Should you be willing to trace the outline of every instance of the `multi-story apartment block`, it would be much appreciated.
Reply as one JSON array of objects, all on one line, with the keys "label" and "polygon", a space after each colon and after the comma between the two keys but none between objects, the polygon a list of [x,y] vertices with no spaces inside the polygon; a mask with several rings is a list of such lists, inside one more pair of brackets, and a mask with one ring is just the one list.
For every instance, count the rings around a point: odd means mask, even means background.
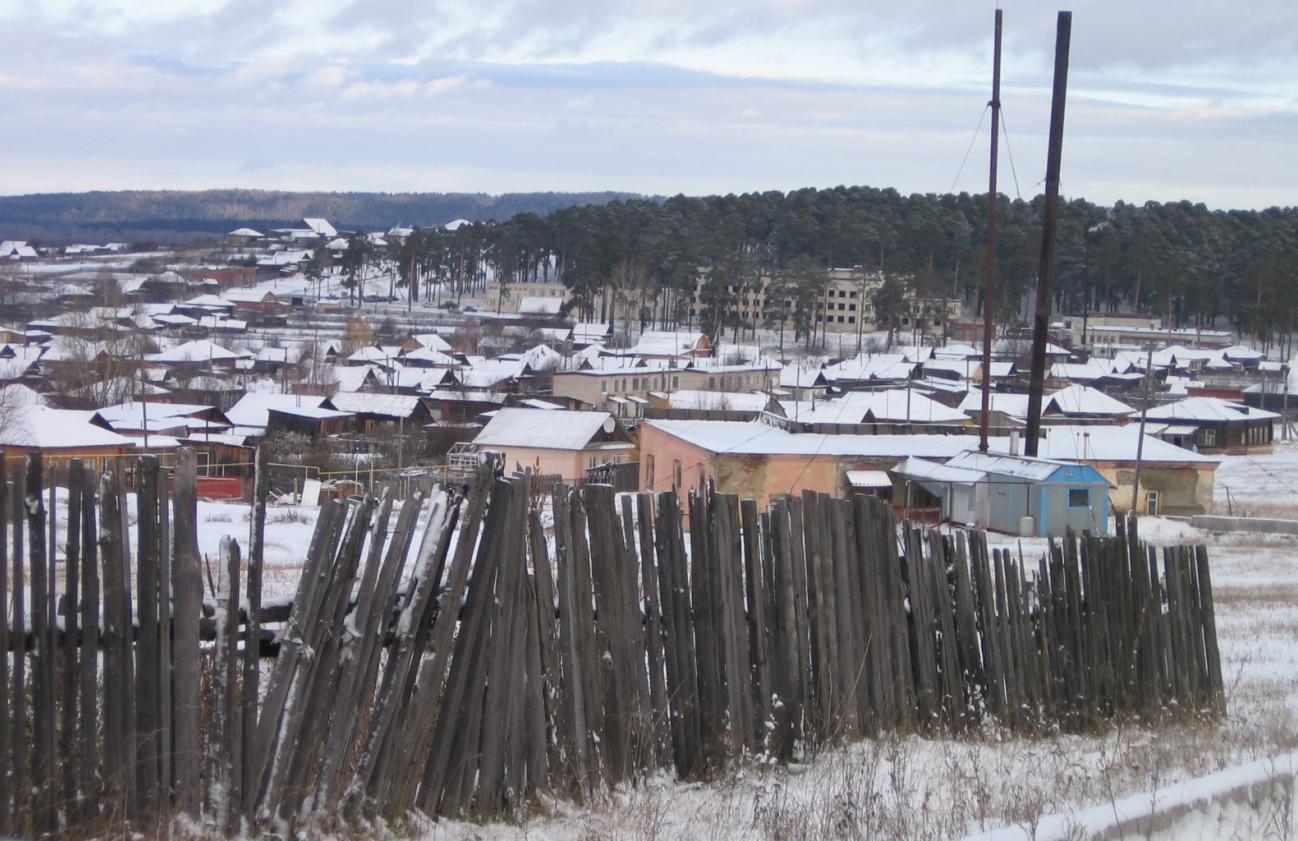
[{"label": "multi-story apartment block", "polygon": [[[857,333],[876,329],[875,317],[872,303],[874,294],[884,281],[883,273],[867,271],[861,267],[829,269],[826,283],[817,293],[815,300],[814,321],[816,327],[827,333]],[[769,294],[774,277],[763,276],[760,285],[730,284],[726,291],[733,303],[731,312],[744,322],[759,326],[771,324],[781,310],[776,299]],[[911,313],[903,319],[901,326],[907,330],[913,328],[922,332],[942,333],[948,320],[959,319],[963,303],[957,299],[936,298],[919,300],[909,288],[906,293]],[[691,314],[696,320],[704,314],[703,291],[708,276],[705,270],[699,273],[691,306]],[[787,314],[785,328],[793,328],[794,296],[791,292],[784,300],[782,311]]]}]

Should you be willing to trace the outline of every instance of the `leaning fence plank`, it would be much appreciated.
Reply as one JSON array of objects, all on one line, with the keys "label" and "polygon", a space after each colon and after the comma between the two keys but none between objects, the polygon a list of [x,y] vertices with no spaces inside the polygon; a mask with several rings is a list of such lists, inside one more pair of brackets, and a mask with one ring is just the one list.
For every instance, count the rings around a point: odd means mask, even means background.
[{"label": "leaning fence plank", "polygon": [[52,780],[55,760],[55,709],[53,680],[52,619],[48,611],[50,583],[48,577],[50,567],[47,554],[46,511],[42,498],[43,484],[42,460],[39,454],[29,454],[26,463],[25,511],[28,534],[32,636],[34,645],[32,706],[33,716],[33,730],[31,786],[35,794],[33,826],[37,833],[43,834],[55,830],[55,787]]},{"label": "leaning fence plank", "polygon": [[27,656],[26,561],[24,555],[25,494],[23,469],[16,469],[14,473],[9,500],[11,504],[13,585],[12,589],[14,670],[12,700],[13,744],[12,775],[14,796],[13,809],[17,826],[25,826],[21,821],[30,816],[30,801],[18,794],[31,788],[27,758],[29,751],[28,741],[24,736],[28,726],[27,685]]},{"label": "leaning fence plank", "polygon": [[96,474],[87,466],[83,468],[80,484],[81,504],[81,545],[82,549],[80,607],[81,648],[78,679],[80,721],[79,760],[80,773],[78,788],[84,798],[84,807],[78,810],[78,817],[89,818],[96,813],[101,780],[98,743],[99,715],[98,683],[99,679],[101,598],[97,545]]},{"label": "leaning fence plank", "polygon": [[0,832],[11,832],[11,797],[17,786],[17,781],[12,778],[12,754],[10,742],[11,726],[10,714],[11,710],[9,675],[10,642],[9,633],[8,526],[9,510],[7,504],[7,472],[4,458],[0,455]]},{"label": "leaning fence plank", "polygon": [[636,524],[638,531],[640,570],[646,631],[645,640],[648,661],[653,741],[653,760],[655,766],[660,764],[666,752],[670,734],[663,636],[663,620],[660,582],[654,547],[654,517],[653,496],[648,493],[639,493],[636,498]]},{"label": "leaning fence plank", "polygon": [[263,580],[266,508],[269,492],[269,474],[266,444],[262,441],[255,450],[253,501],[250,524],[246,590],[247,596],[242,683],[241,759],[243,764],[239,775],[244,782],[241,794],[241,808],[246,818],[253,817],[258,787],[248,784],[254,776],[252,767],[253,753],[252,740],[256,737],[257,712],[260,693],[260,656],[261,630],[260,617]]},{"label": "leaning fence plank", "polygon": [[581,797],[588,797],[591,789],[589,744],[587,737],[587,716],[583,686],[585,680],[580,635],[584,630],[578,622],[576,557],[570,534],[571,525],[568,490],[562,487],[553,492],[552,502],[555,527],[561,676],[559,728],[561,743],[568,753],[569,775],[574,782],[573,793]]},{"label": "leaning fence plank", "polygon": [[1195,549],[1196,569],[1200,600],[1200,624],[1205,646],[1207,677],[1211,703],[1215,711],[1221,714],[1225,714],[1225,703],[1221,659],[1216,628],[1214,600],[1207,547],[1199,544]]},{"label": "leaning fence plank", "polygon": [[174,483],[172,523],[173,650],[173,700],[175,794],[177,808],[196,816],[200,805],[199,772],[202,755],[199,742],[199,624],[202,588],[197,543],[197,511],[195,455],[192,449],[182,448],[177,452]]},{"label": "leaning fence plank", "polygon": [[767,591],[770,586],[764,575],[759,517],[755,501],[746,499],[740,502],[743,538],[744,576],[746,609],[743,613],[748,625],[748,670],[752,683],[752,700],[754,707],[754,731],[749,737],[757,739],[757,747],[764,750],[770,711],[771,675],[766,635],[768,618],[766,609]]},{"label": "leaning fence plank", "polygon": [[135,705],[137,713],[138,751],[137,778],[141,808],[148,810],[155,808],[159,800],[158,733],[161,716],[157,683],[159,648],[158,623],[159,604],[158,569],[159,559],[157,514],[159,469],[157,457],[147,455],[140,458],[137,464],[137,610],[138,634],[136,643],[137,677],[135,688]]},{"label": "leaning fence plank", "polygon": [[[63,776],[64,807],[69,818],[75,818],[80,810],[82,768],[80,762],[77,701],[79,672],[78,649],[80,634],[78,608],[80,596],[81,483],[83,475],[80,459],[71,459],[68,466],[67,493],[68,514],[66,530],[64,576],[64,594],[62,602],[63,641],[61,653],[62,709],[60,752]],[[5,650],[0,643],[0,652]]]}]

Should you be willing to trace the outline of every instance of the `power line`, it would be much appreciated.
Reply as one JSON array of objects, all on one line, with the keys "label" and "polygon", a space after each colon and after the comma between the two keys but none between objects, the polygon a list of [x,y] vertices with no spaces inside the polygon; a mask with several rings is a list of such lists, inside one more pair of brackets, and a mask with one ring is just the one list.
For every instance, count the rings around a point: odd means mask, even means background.
[{"label": "power line", "polygon": [[1002,103],[1001,107],[1000,120],[1002,131],[1006,146],[1007,153],[1015,186],[1016,196],[1021,202],[1022,199],[1013,158],[1007,127],[1004,114],[1004,107]]},{"label": "power line", "polygon": [[966,165],[981,129],[981,127],[985,119],[987,112],[991,108],[990,103],[985,106],[958,171],[956,176],[948,192],[953,193],[965,166]]}]

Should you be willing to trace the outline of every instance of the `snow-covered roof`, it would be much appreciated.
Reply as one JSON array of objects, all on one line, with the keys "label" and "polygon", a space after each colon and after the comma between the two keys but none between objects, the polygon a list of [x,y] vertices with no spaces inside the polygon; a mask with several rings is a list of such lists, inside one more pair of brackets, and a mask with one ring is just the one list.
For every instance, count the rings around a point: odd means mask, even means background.
[{"label": "snow-covered roof", "polygon": [[198,404],[184,404],[153,402],[128,401],[96,410],[97,414],[115,428],[143,428],[143,423],[146,417],[151,428],[155,428],[155,424],[166,422],[172,425],[183,425],[187,418],[210,411],[214,407]]},{"label": "snow-covered roof", "polygon": [[504,408],[497,412],[473,441],[484,448],[494,446],[573,450],[583,450],[613,420],[607,411],[568,411],[558,412],[542,409],[520,408]]},{"label": "snow-covered roof", "polygon": [[[1140,439],[1139,425],[1129,424],[1124,426],[1064,425],[1044,427],[1046,438],[1040,443],[1039,450],[1044,456],[1057,461],[1078,462],[1135,462]],[[1217,463],[1219,459],[1193,452],[1155,437],[1147,430],[1139,455],[1144,463],[1185,464],[1202,464]],[[994,450],[1009,446],[1006,438],[994,438],[990,444]]]},{"label": "snow-covered roof", "polygon": [[0,243],[0,258],[33,258],[38,256],[36,250],[28,245],[27,241],[7,240]]},{"label": "snow-covered roof", "polygon": [[99,447],[132,447],[132,441],[124,436],[90,423],[91,412],[54,409],[42,406],[15,407],[6,418],[6,422],[0,426],[0,446],[23,447],[42,449],[53,449]]},{"label": "snow-covered roof", "polygon": [[1057,362],[1051,365],[1049,375],[1050,379],[1065,380],[1072,382],[1092,382],[1108,376],[1112,373],[1112,366],[1096,359],[1092,359],[1085,363],[1073,363]]},{"label": "snow-covered roof", "polygon": [[753,455],[857,456],[863,458],[902,458],[912,455],[924,455],[937,458],[948,458],[961,451],[977,444],[977,436],[961,435],[873,435],[805,433],[791,433],[781,428],[760,422],[655,420],[644,421],[642,426],[653,427],[700,448],[715,453],[731,453]]},{"label": "snow-covered roof", "polygon": [[241,227],[229,232],[228,236],[235,236],[249,238],[262,238],[264,235],[254,229],[247,227]]},{"label": "snow-covered roof", "polygon": [[182,302],[182,305],[189,308],[203,308],[228,310],[233,308],[233,302],[214,294],[201,294]]},{"label": "snow-covered roof", "polygon": [[829,382],[846,381],[890,380],[897,381],[908,379],[913,375],[917,362],[908,359],[902,354],[862,354],[857,357],[824,367],[821,372]]},{"label": "snow-covered roof", "polygon": [[193,340],[159,352],[146,355],[146,360],[166,364],[204,362],[211,361],[229,361],[241,358],[241,354],[229,350],[208,340]]},{"label": "snow-covered roof", "polygon": [[[1014,393],[991,392],[989,404],[990,411],[1001,413],[1010,417],[1023,418],[1027,416],[1028,394]],[[959,405],[961,411],[967,413],[980,413],[982,407],[980,390],[970,390]]]},{"label": "snow-covered roof", "polygon": [[445,353],[451,352],[453,348],[443,337],[436,333],[419,333],[410,337],[424,348]]},{"label": "snow-covered roof", "polygon": [[834,400],[816,402],[812,408],[806,403],[786,405],[786,414],[802,422],[817,423],[846,424],[897,422],[965,424],[970,419],[964,412],[951,408],[913,391],[908,393],[904,388],[869,392],[849,392]]},{"label": "snow-covered roof", "polygon": [[273,297],[273,292],[266,284],[252,287],[233,287],[225,290],[221,296],[225,301],[233,303],[262,303],[269,297]]},{"label": "snow-covered roof", "polygon": [[1064,466],[1063,462],[1050,459],[992,452],[984,453],[970,449],[957,454],[948,462],[948,466],[962,468],[1032,481],[1044,481]]},{"label": "snow-covered roof", "polygon": [[780,372],[779,381],[779,386],[783,388],[808,388],[826,385],[820,362],[797,361],[784,366]]},{"label": "snow-covered roof", "polygon": [[640,336],[635,346],[627,350],[629,354],[641,356],[686,356],[707,343],[703,333],[691,331],[668,331],[646,330]]},{"label": "snow-covered roof", "polygon": [[1147,418],[1160,421],[1225,422],[1253,420],[1269,420],[1279,418],[1279,414],[1262,409],[1250,407],[1244,404],[1211,397],[1190,397],[1176,402],[1150,408],[1147,412]]},{"label": "snow-covered roof", "polygon": [[336,409],[356,414],[382,415],[394,418],[409,418],[418,407],[420,398],[412,395],[384,394],[376,394],[340,392],[331,397],[328,402]]},{"label": "snow-covered roof", "polygon": [[886,471],[876,470],[847,470],[845,476],[849,485],[858,488],[888,488],[892,486],[891,479]]},{"label": "snow-covered roof", "polygon": [[422,362],[435,367],[451,367],[459,364],[456,359],[439,350],[423,347],[405,351],[400,358],[403,362]]},{"label": "snow-covered roof", "polygon": [[527,296],[520,299],[518,310],[520,314],[535,315],[559,315],[563,303],[562,299],[555,297],[537,297]]},{"label": "snow-covered roof", "polygon": [[0,387],[0,406],[4,407],[4,412],[16,408],[43,407],[48,405],[48,399],[25,385],[18,383],[11,383]]},{"label": "snow-covered roof", "polygon": [[332,237],[337,236],[338,232],[326,219],[314,217],[303,217],[301,221],[305,226],[318,235],[324,237]]},{"label": "snow-covered roof", "polygon": [[595,343],[601,343],[613,334],[611,326],[603,322],[577,322],[572,329],[572,338],[574,342],[586,344]]},{"label": "snow-covered roof", "polygon": [[981,356],[981,351],[968,344],[956,343],[948,343],[947,345],[933,349],[933,357],[937,358],[960,359]]},{"label": "snow-covered roof", "polygon": [[353,413],[345,411],[327,408],[323,406],[275,406],[267,410],[268,420],[270,412],[316,420],[331,420],[352,417]]},{"label": "snow-covered roof", "polygon": [[921,481],[957,484],[971,484],[982,480],[986,475],[984,471],[965,467],[957,467],[920,458],[910,457],[893,468],[891,472],[901,477]]},{"label": "snow-covered roof", "polygon": [[321,396],[286,394],[247,393],[226,412],[226,416],[235,427],[265,428],[268,421],[268,414],[271,409],[290,409],[306,407],[318,407],[327,399]]},{"label": "snow-covered roof", "polygon": [[1079,384],[1075,384],[1055,392],[1047,397],[1043,403],[1043,414],[1053,410],[1065,415],[1112,416],[1126,416],[1135,411],[1132,407],[1092,387]]}]

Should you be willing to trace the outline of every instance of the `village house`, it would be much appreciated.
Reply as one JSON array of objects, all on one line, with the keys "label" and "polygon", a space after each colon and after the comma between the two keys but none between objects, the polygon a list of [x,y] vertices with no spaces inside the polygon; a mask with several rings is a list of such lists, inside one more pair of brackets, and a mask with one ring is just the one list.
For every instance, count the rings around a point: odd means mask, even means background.
[{"label": "village house", "polygon": [[1195,428],[1195,445],[1199,450],[1207,452],[1233,452],[1270,451],[1273,438],[1273,424],[1281,416],[1274,412],[1250,407],[1244,404],[1211,397],[1189,397],[1182,400],[1150,408],[1145,416],[1149,421]]},{"label": "village house", "polygon": [[403,429],[408,433],[416,434],[422,425],[431,421],[431,414],[425,401],[419,396],[396,394],[337,393],[328,399],[322,406],[352,414],[356,417],[355,432],[370,433],[382,428]]},{"label": "village house", "polygon": [[630,420],[642,417],[652,394],[686,390],[703,390],[723,392],[739,392],[770,389],[775,383],[779,369],[765,363],[733,365],[686,365],[676,368],[662,361],[627,364],[612,364],[615,360],[597,360],[609,364],[566,371],[553,371],[552,393],[554,397],[567,399],[582,407],[602,409],[620,418]]},{"label": "village house", "polygon": [[656,492],[675,490],[682,495],[706,481],[714,481],[717,490],[756,500],[760,509],[774,496],[812,491],[843,497],[854,490],[851,473],[870,478],[873,472],[889,470],[910,455],[923,455],[943,461],[978,443],[976,437],[961,435],[881,435],[794,433],[765,422],[699,421],[650,419],[640,424],[640,490]]},{"label": "village house", "polygon": [[92,412],[54,409],[38,405],[25,405],[6,412],[5,422],[0,425],[0,449],[10,472],[22,470],[21,463],[27,454],[36,453],[42,457],[47,471],[66,470],[70,459],[80,459],[84,465],[97,471],[109,467],[114,460],[142,452],[133,439],[91,423]]},{"label": "village house", "polygon": [[[1212,512],[1216,471],[1219,459],[1182,448],[1147,432],[1141,446],[1139,425],[1129,424],[1121,427],[1071,426],[1048,426],[1039,450],[1041,455],[1058,461],[1083,462],[1096,468],[1114,488],[1111,495],[1113,512],[1123,513],[1131,511],[1134,491],[1137,512],[1142,514],[1187,516]],[[1139,487],[1135,487],[1135,468],[1138,454],[1141,462]]]},{"label": "village house", "polygon": [[506,472],[530,469],[541,475],[557,477],[568,484],[584,480],[589,470],[608,464],[619,464],[635,460],[636,447],[622,427],[610,413],[601,411],[559,411],[529,408],[501,408],[472,442],[481,451],[500,453]]}]

